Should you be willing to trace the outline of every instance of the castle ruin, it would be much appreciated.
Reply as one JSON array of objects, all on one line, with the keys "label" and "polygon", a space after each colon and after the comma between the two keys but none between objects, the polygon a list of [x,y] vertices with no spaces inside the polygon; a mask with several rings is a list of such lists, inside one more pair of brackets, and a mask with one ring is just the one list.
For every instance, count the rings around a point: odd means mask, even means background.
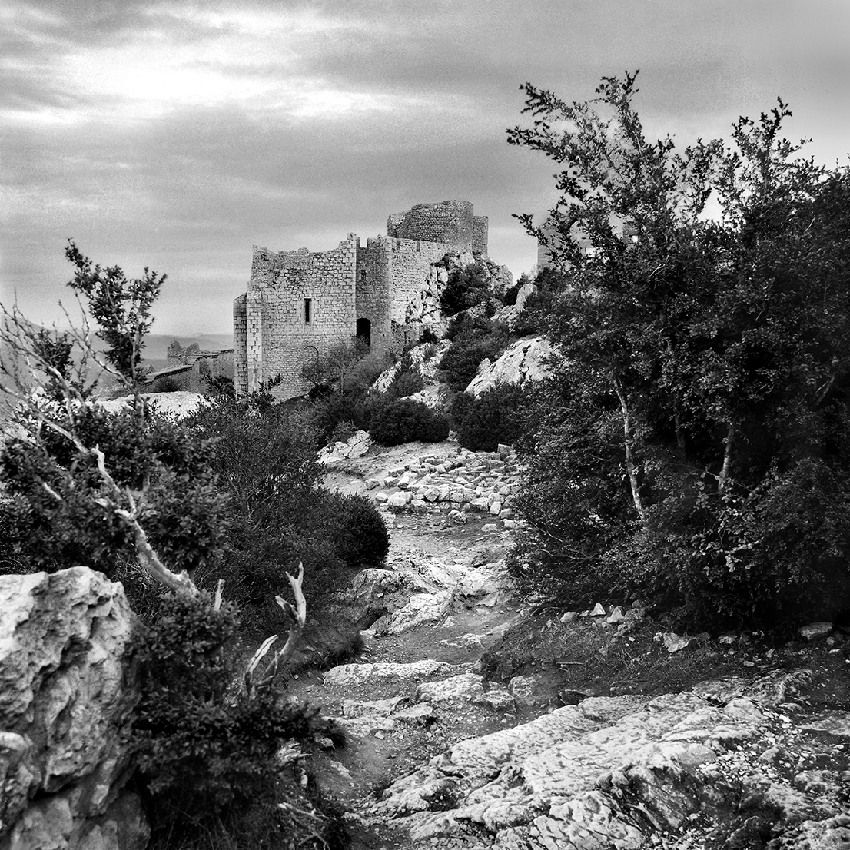
[{"label": "castle ruin", "polygon": [[238,395],[251,392],[279,377],[282,397],[302,395],[308,388],[301,375],[304,365],[323,356],[333,345],[359,336],[374,352],[400,351],[405,345],[417,340],[426,326],[440,324],[439,298],[448,276],[439,264],[447,254],[456,253],[464,265],[487,257],[488,218],[474,215],[471,202],[447,201],[435,204],[422,204],[388,218],[386,236],[369,237],[364,248],[358,236],[351,234],[333,250],[312,253],[305,248],[277,253],[255,246],[248,290],[234,301],[235,387]]}]

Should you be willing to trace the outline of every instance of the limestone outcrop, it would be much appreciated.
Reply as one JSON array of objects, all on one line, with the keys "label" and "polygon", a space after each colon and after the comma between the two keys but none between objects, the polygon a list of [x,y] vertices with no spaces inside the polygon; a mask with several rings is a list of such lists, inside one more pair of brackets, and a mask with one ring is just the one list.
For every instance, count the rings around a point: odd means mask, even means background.
[{"label": "limestone outcrop", "polygon": [[318,463],[327,466],[332,466],[344,460],[361,457],[368,452],[371,445],[371,439],[369,433],[359,429],[347,442],[339,441],[320,450],[318,454]]},{"label": "limestone outcrop", "polygon": [[[409,354],[412,368],[418,372],[426,384],[431,384],[435,382],[439,364],[443,356],[452,344],[447,339],[437,343],[422,343],[410,349]],[[401,367],[401,363],[397,362],[379,375],[372,387],[379,392],[385,392],[396,377]]]},{"label": "limestone outcrop", "polygon": [[[409,830],[413,847],[530,850],[599,850],[603,847],[630,850],[651,845],[651,837],[679,833],[678,842],[663,846],[690,847],[685,838],[692,826],[697,835],[707,812],[722,820],[750,807],[752,817],[741,816],[740,836],[783,822],[783,837],[770,847],[843,848],[850,837],[850,822],[836,776],[796,774],[791,781],[774,767],[770,748],[754,763],[741,755],[743,750],[763,748],[782,738],[790,721],[781,711],[782,684],[769,677],[751,684],[732,681],[705,683],[691,691],[648,699],[632,696],[587,698],[579,704],[563,707],[525,724],[459,742],[419,770],[392,783],[374,809],[378,817],[395,819]],[[420,687],[434,690],[457,679]],[[757,846],[731,842],[725,846]]]},{"label": "limestone outcrop", "polygon": [[[170,416],[181,418],[189,415],[194,412],[200,407],[209,403],[201,393],[180,390],[180,391],[156,393],[146,393],[141,396],[147,403],[155,405],[158,412]],[[112,413],[116,413],[130,408],[133,403],[133,396],[124,396],[119,398],[97,401],[101,406]]]},{"label": "limestone outcrop", "polygon": [[530,381],[543,380],[551,375],[550,361],[558,354],[550,343],[544,336],[525,339],[521,339],[514,343],[495,361],[484,360],[479,368],[479,372],[466,388],[466,392],[476,397],[501,383],[521,386]]},{"label": "limestone outcrop", "polygon": [[121,585],[83,566],[52,573],[0,576],[0,818],[0,850],[140,850],[147,844],[148,830],[137,795],[123,790],[132,768],[127,744],[132,710],[139,697],[137,669],[133,659],[131,637],[133,616]]}]

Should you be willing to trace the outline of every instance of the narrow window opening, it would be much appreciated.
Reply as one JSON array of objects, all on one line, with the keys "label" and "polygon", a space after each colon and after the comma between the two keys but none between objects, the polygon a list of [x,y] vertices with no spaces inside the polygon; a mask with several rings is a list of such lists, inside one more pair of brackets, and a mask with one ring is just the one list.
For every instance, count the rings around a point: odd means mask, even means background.
[{"label": "narrow window opening", "polygon": [[305,324],[311,324],[312,318],[312,298],[304,298],[304,320]]}]

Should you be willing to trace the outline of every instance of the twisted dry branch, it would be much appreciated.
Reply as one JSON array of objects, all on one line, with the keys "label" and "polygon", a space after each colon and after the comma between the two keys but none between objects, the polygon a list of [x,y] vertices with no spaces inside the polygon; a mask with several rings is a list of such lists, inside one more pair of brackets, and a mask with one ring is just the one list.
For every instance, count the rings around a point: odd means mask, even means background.
[{"label": "twisted dry branch", "polygon": [[285,645],[274,656],[262,676],[256,677],[256,670],[279,637],[274,635],[266,639],[254,654],[246,667],[243,679],[243,688],[248,696],[260,689],[270,686],[283,666],[292,656],[301,638],[306,624],[307,608],[302,588],[304,576],[303,563],[300,563],[297,577],[286,574],[295,600],[294,606],[280,596],[276,596],[276,602],[292,621]]}]

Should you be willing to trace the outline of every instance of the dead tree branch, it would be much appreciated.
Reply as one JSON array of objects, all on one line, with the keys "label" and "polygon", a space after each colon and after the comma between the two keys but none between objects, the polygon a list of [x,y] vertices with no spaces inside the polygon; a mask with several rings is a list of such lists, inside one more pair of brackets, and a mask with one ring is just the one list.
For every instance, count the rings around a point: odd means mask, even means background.
[{"label": "dead tree branch", "polygon": [[243,684],[246,693],[249,697],[258,690],[270,686],[286,662],[290,659],[299,643],[305,627],[307,614],[306,600],[302,588],[304,576],[303,564],[299,564],[298,576],[287,575],[288,580],[295,600],[295,606],[279,596],[275,597],[277,603],[292,622],[284,647],[275,654],[262,676],[256,677],[257,668],[277,640],[277,635],[267,638],[254,654],[246,667]]}]

